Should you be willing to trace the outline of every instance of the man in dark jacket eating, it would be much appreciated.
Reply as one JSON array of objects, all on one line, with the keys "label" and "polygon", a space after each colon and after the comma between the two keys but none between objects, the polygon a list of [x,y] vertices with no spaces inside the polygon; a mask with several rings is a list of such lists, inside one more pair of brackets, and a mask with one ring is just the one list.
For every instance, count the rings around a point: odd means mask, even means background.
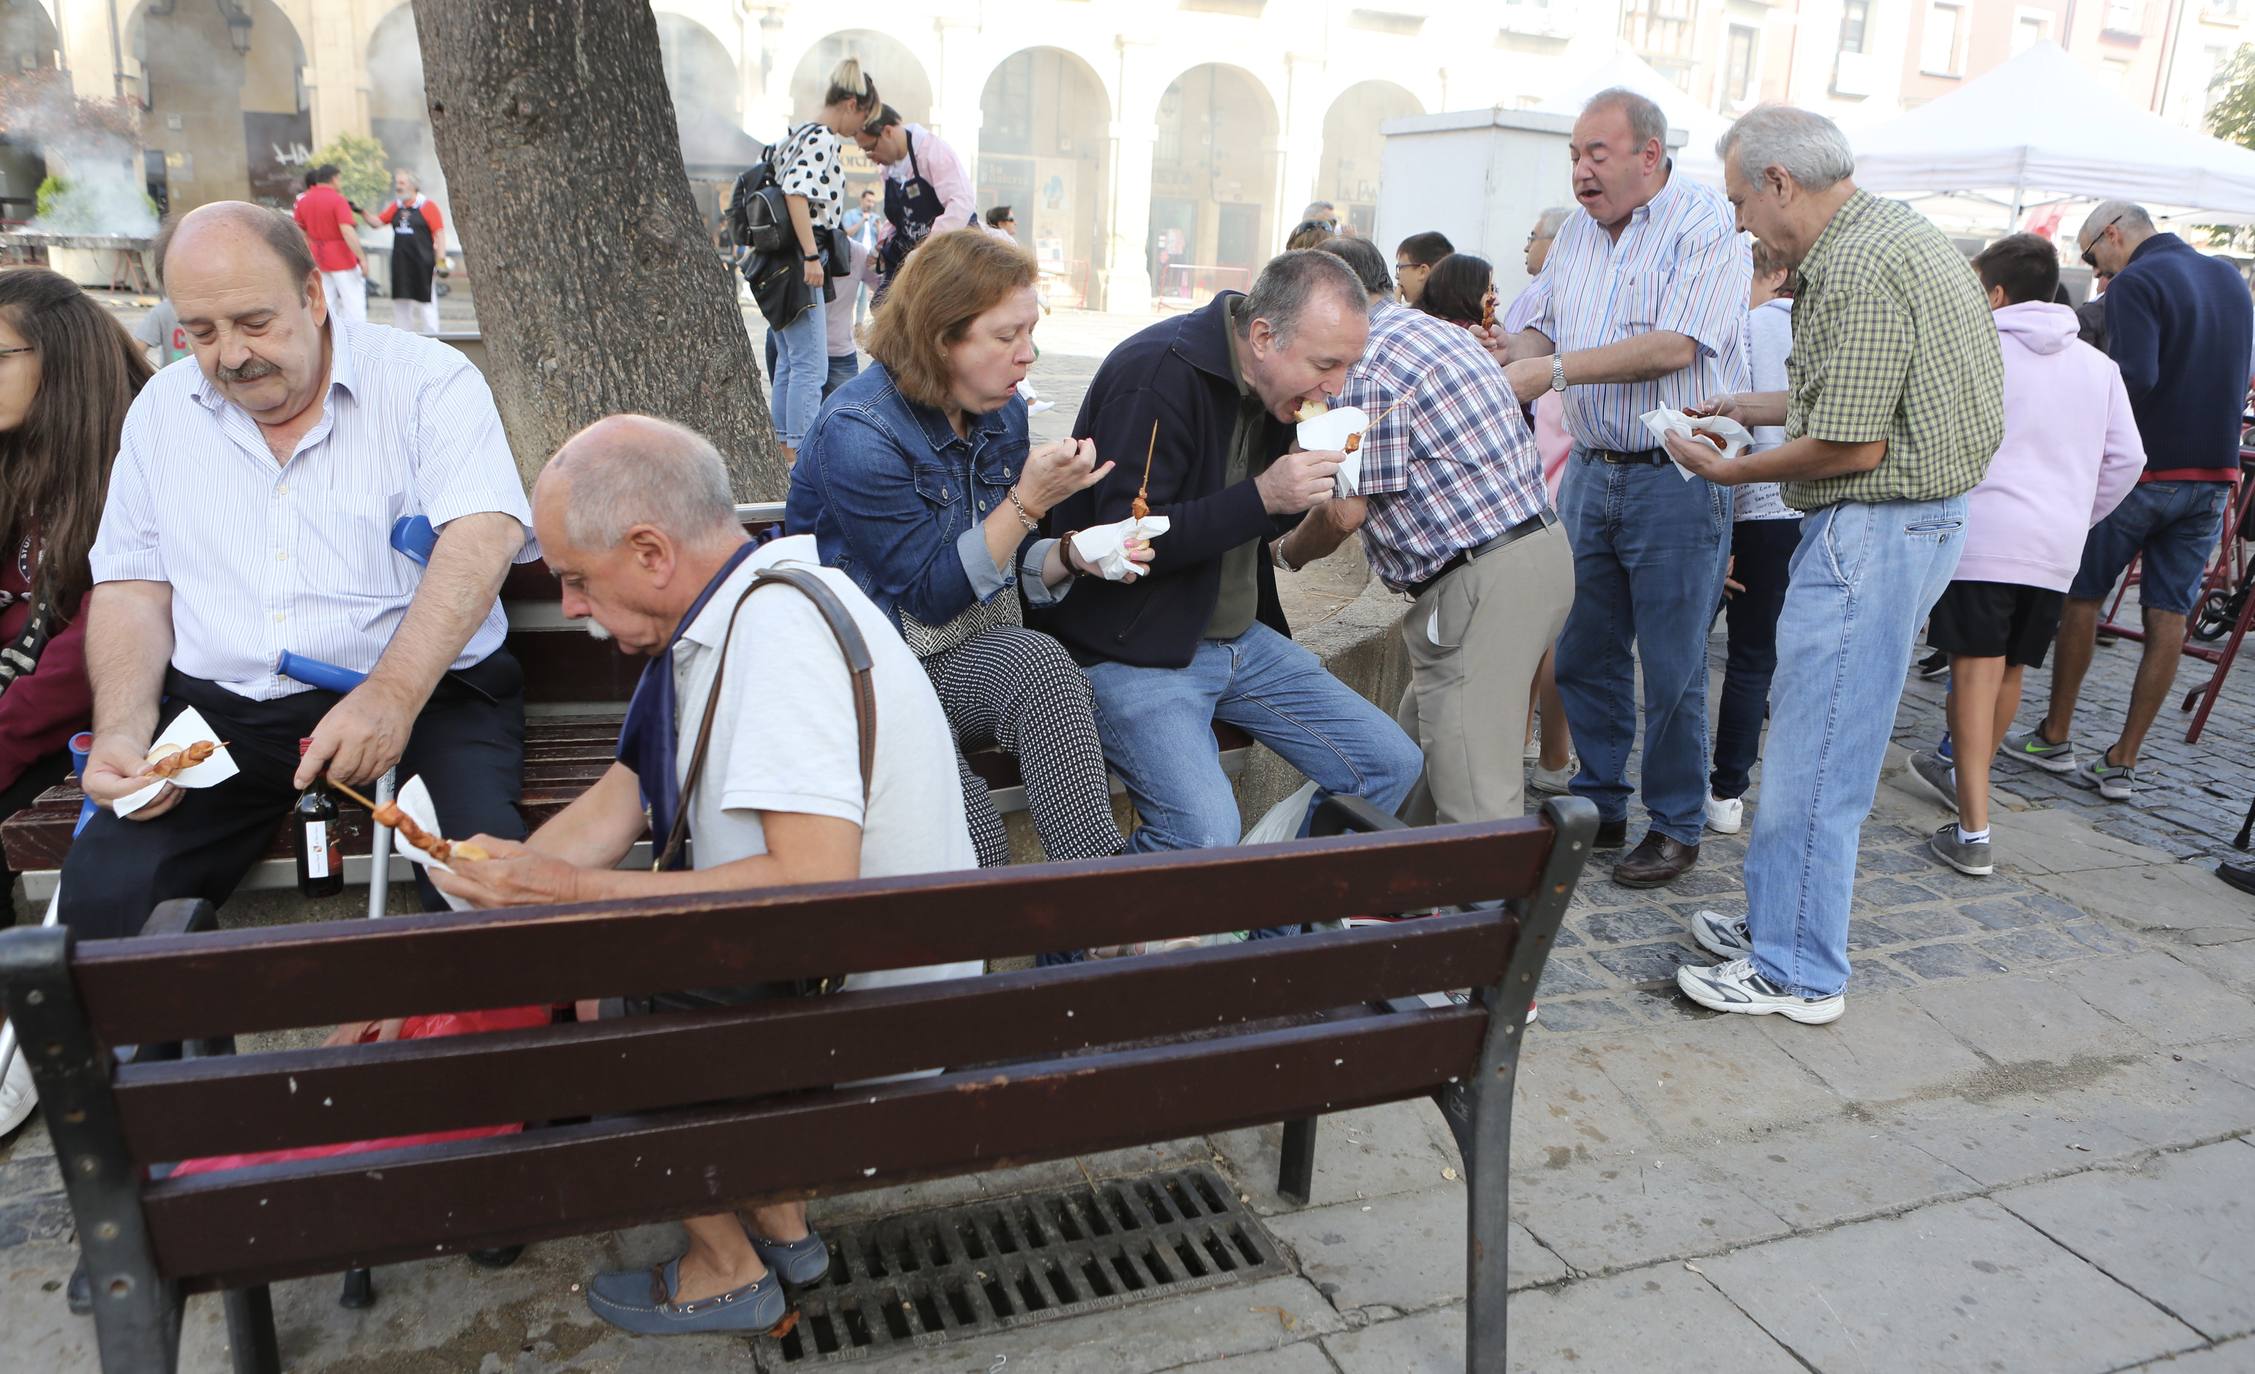
[{"label": "man in dark jacket eating", "polygon": [[1198,311],[1145,328],[1110,353],[1091,383],[1073,431],[1119,463],[1112,477],[1052,509],[1049,533],[1061,534],[1128,519],[1140,491],[1171,527],[1153,540],[1150,570],[1132,584],[1086,580],[1034,622],[1062,641],[1089,673],[1104,754],[1125,781],[1142,822],[1129,845],[1136,852],[1236,844],[1242,825],[1210,728],[1224,720],[1263,742],[1329,793],[1359,795],[1390,814],[1405,800],[1421,769],[1420,751],[1389,716],[1333,677],[1313,654],[1291,641],[1276,593],[1273,544],[1307,512],[1330,499],[1342,454],[1297,452],[1292,424],[1305,402],[1328,403],[1363,350],[1368,328],[1364,289],[1345,264],[1329,254],[1297,250],[1271,260],[1247,295],[1226,291]]}]

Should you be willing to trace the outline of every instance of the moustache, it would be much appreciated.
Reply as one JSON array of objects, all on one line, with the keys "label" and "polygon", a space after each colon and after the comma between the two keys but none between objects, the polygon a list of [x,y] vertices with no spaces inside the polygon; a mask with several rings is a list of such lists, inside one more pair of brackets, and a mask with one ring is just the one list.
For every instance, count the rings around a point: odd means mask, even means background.
[{"label": "moustache", "polygon": [[591,618],[583,621],[583,627],[589,636],[599,642],[609,642],[614,636]]},{"label": "moustache", "polygon": [[220,381],[228,383],[244,383],[259,380],[276,374],[280,369],[274,364],[258,359],[254,359],[240,366],[232,368],[223,365],[216,368],[216,376]]}]

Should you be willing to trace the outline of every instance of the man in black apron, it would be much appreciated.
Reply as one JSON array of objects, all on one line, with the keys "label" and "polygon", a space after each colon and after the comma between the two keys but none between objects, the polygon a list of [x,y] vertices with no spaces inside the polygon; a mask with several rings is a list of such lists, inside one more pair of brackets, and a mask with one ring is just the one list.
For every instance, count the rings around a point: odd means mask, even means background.
[{"label": "man in black apron", "polygon": [[378,218],[393,229],[390,277],[394,327],[413,332],[436,335],[440,329],[433,279],[440,258],[439,239],[444,232],[444,219],[436,202],[421,194],[415,174],[403,168],[394,173],[395,199],[382,208]]},{"label": "man in black apron", "polygon": [[[885,169],[883,214],[891,229],[878,248],[873,264],[880,280],[873,300],[880,301],[894,274],[911,251],[936,229],[960,227],[977,223],[973,190],[961,159],[949,145],[928,130],[905,123],[895,108],[885,104],[869,117],[856,141],[862,152]],[[897,169],[905,161],[908,174],[899,176]]]}]

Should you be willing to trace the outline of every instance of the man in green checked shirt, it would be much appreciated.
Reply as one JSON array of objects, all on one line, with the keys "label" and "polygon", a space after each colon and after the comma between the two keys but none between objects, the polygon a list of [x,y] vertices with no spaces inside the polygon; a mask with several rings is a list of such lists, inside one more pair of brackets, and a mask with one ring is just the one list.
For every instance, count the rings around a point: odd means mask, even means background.
[{"label": "man in green checked shirt", "polygon": [[1708,1008],[1825,1024],[1843,1013],[1848,924],[1861,824],[1872,803],[1918,628],[1954,573],[1964,535],[1965,493],[1979,482],[2003,433],[2002,359],[1984,296],[1973,271],[1936,227],[1910,209],[1855,188],[1853,150],[1831,120],[1787,106],[1761,106],[1736,122],[1718,145],[1738,223],[1800,269],[1788,392],[1717,398],[1703,408],[1749,425],[1785,425],[1784,446],[1731,461],[1705,443],[1671,437],[1667,447],[1681,464],[1716,483],[1782,482],[1785,503],[1807,513],[1777,634],[1778,662],[1762,797],[1746,862],[1749,909],[1743,920],[1701,910],[1691,920],[1695,940],[1725,963],[1678,970],[1681,990]]}]

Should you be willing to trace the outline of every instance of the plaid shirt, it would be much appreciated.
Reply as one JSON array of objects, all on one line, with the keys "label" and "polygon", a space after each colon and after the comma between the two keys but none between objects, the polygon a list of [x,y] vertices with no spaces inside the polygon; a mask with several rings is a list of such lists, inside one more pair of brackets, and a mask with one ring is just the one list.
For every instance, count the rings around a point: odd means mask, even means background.
[{"label": "plaid shirt", "polygon": [[1787,505],[1809,512],[1838,502],[1933,501],[1969,491],[1981,480],[2003,434],[2003,365],[1995,326],[1975,273],[1939,229],[1907,206],[1858,190],[1841,206],[1802,262],[1789,359],[1788,441],[1806,436],[1846,445],[1886,441],[1887,455],[1871,472],[1787,484],[1782,492]]},{"label": "plaid shirt", "polygon": [[1401,592],[1433,576],[1455,553],[1476,547],[1545,510],[1547,502],[1532,433],[1497,364],[1467,330],[1416,310],[1384,302],[1372,309],[1366,351],[1347,376],[1340,400],[1378,417],[1361,441],[1358,492],[1370,498],[1363,532],[1369,563],[1389,587]]}]

